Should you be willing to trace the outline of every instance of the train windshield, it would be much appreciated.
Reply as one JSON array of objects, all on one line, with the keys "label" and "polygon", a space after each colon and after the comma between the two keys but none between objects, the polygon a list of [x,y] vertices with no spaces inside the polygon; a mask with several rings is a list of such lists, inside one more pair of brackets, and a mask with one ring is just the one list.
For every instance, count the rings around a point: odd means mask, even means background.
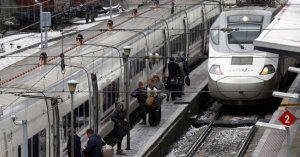
[{"label": "train windshield", "polygon": [[235,15],[233,16],[228,16],[228,28],[232,28],[235,30],[228,33],[228,43],[231,44],[252,44],[255,39],[260,35],[262,26],[263,18],[263,16],[251,15]]}]

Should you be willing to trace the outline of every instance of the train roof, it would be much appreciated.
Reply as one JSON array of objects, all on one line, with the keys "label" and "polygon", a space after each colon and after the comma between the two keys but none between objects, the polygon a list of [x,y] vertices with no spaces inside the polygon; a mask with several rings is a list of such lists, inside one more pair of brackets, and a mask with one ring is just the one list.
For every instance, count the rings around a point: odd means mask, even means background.
[{"label": "train roof", "polygon": [[[15,107],[20,110],[25,106],[24,101],[27,101],[27,97],[33,96],[43,96],[44,92],[49,97],[55,97],[58,95],[64,99],[68,99],[68,92],[66,81],[71,79],[75,79],[85,83],[78,84],[78,89],[82,90],[87,88],[86,79],[86,75],[90,74],[97,66],[106,67],[99,73],[100,79],[106,80],[111,79],[106,76],[110,74],[115,70],[120,70],[120,68],[116,68],[117,64],[110,65],[109,63],[106,64],[105,59],[112,55],[113,57],[110,63],[116,63],[120,64],[121,57],[119,52],[125,45],[129,45],[137,40],[145,38],[144,35],[159,28],[164,26],[168,21],[183,14],[185,10],[189,10],[202,3],[198,1],[189,0],[183,2],[187,3],[187,7],[180,7],[177,12],[180,14],[170,15],[170,9],[167,4],[163,4],[158,8],[147,7],[139,8],[139,12],[141,12],[138,17],[134,18],[129,17],[131,13],[127,13],[113,19],[115,24],[114,29],[120,29],[120,31],[105,32],[101,31],[99,33],[99,29],[105,30],[107,26],[105,22],[93,27],[89,30],[80,30],[86,40],[84,45],[79,46],[75,46],[75,35],[67,37],[60,41],[39,52],[29,56],[1,70],[0,71],[1,78],[0,83],[0,101],[0,111],[7,108],[12,110]],[[48,64],[45,66],[38,66],[38,57],[42,51],[46,51],[48,55]],[[65,59],[66,69],[64,73],[61,72],[60,65],[60,58],[59,56],[62,51],[67,52],[65,55]],[[175,22],[168,24],[172,29]],[[87,91],[81,91],[86,95],[88,95]],[[29,101],[36,101],[36,99],[32,99]],[[9,113],[8,109],[4,114]],[[130,31],[121,31],[127,29]],[[161,38],[159,35],[155,38]],[[25,92],[26,97],[23,97]],[[88,72],[84,72],[86,69]]]},{"label": "train roof", "polygon": [[300,5],[298,5],[299,1],[297,0],[290,0],[284,8],[280,11],[272,22],[261,34],[254,42],[255,49],[266,51],[268,52],[280,54],[288,56],[296,56],[296,57],[300,56],[300,42],[299,38],[300,34],[299,28],[300,24],[300,20],[296,20],[300,18]]}]

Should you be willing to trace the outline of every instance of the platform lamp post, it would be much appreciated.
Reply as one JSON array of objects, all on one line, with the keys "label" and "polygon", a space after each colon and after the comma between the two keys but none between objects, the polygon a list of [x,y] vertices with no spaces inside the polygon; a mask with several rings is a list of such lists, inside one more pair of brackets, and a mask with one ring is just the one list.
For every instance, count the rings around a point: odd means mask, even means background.
[{"label": "platform lamp post", "polygon": [[110,6],[110,20],[112,20],[112,0],[109,0]]},{"label": "platform lamp post", "polygon": [[70,132],[71,136],[70,134],[71,142],[71,157],[74,157],[74,113],[73,109],[74,101],[74,93],[76,89],[76,87],[78,83],[78,82],[74,80],[70,80],[67,82],[69,89],[69,91],[71,95],[71,132],[70,130],[71,134]]},{"label": "platform lamp post", "polygon": [[132,48],[130,46],[126,46],[123,48],[124,52],[123,51],[122,56],[124,64],[124,90],[125,96],[126,110],[127,110],[126,114],[127,124],[126,128],[127,134],[127,146],[126,150],[130,150],[130,127],[129,104],[129,95],[128,90],[129,86],[128,71],[129,68],[128,59]]},{"label": "platform lamp post", "polygon": [[35,0],[35,4],[36,3],[39,5],[40,9],[40,24],[41,38],[41,43],[40,44],[42,49],[44,47],[43,30],[42,21],[42,17],[43,7],[42,9],[43,5],[42,7],[42,2],[38,2],[38,0]]}]

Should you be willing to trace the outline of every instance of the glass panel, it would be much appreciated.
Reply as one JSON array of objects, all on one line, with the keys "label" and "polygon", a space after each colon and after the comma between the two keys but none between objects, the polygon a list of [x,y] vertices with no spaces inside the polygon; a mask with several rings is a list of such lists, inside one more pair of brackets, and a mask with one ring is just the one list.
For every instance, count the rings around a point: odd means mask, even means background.
[{"label": "glass panel", "polygon": [[228,16],[228,23],[236,23],[245,22],[258,23],[262,23],[263,21],[263,16],[257,15],[235,15],[231,16]]},{"label": "glass panel", "polygon": [[119,79],[117,79],[114,81],[109,85],[103,89],[103,112],[104,112],[110,107],[118,100],[119,96]]},{"label": "glass panel", "polygon": [[253,57],[232,57],[232,59],[231,64],[234,65],[252,65],[253,63]]},{"label": "glass panel", "polygon": [[89,101],[85,102],[84,108],[85,120],[85,126],[88,126],[89,124]]},{"label": "glass panel", "polygon": [[211,41],[212,40],[214,44],[219,45],[219,27],[216,27],[210,30]]},{"label": "glass panel", "polygon": [[228,34],[228,43],[231,44],[252,44],[255,38],[256,39],[258,37],[261,32],[261,25],[259,24],[239,23],[241,24],[236,24],[228,25],[229,28],[239,28],[239,30],[237,31],[233,31]]},{"label": "glass panel", "polygon": [[38,134],[40,135],[39,139],[40,145],[40,152],[39,155],[40,153],[39,157],[46,157],[46,129],[44,129]]}]

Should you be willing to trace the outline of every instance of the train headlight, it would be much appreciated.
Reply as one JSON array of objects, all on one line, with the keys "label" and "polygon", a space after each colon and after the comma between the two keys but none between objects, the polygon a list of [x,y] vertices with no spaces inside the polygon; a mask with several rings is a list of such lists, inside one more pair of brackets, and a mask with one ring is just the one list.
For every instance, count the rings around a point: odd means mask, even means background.
[{"label": "train headlight", "polygon": [[275,69],[273,65],[265,65],[261,72],[260,71],[260,75],[264,75],[271,74],[275,72]]},{"label": "train headlight", "polygon": [[210,69],[209,72],[216,75],[222,75],[222,74],[221,70],[220,65],[213,64]]}]

